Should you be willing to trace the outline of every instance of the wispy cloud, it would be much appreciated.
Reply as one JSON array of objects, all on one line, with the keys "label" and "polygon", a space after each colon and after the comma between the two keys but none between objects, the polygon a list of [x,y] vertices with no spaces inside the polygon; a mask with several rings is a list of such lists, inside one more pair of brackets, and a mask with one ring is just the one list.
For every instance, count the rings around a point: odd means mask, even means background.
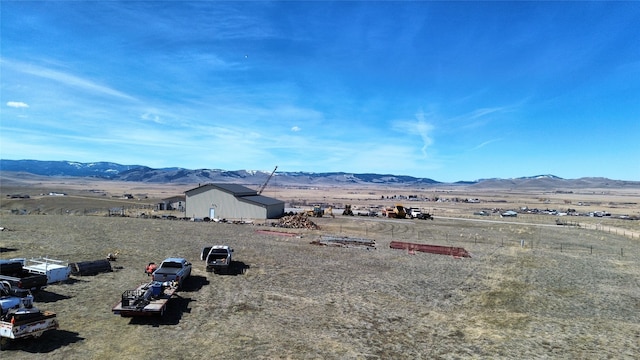
[{"label": "wispy cloud", "polygon": [[496,139],[494,139],[486,141],[478,145],[471,149],[473,151],[477,150],[486,146],[492,143],[493,143],[503,140],[499,138]]},{"label": "wispy cloud", "polygon": [[432,134],[435,128],[431,123],[427,121],[427,115],[422,110],[415,115],[416,119],[415,121],[398,121],[394,122],[393,127],[396,131],[408,133],[414,135],[418,135],[422,141],[420,149],[423,157],[429,156],[428,149],[433,143]]},{"label": "wispy cloud", "polygon": [[431,134],[434,128],[432,125],[426,122],[425,113],[421,112],[416,115],[418,121],[417,122],[415,128],[417,132],[423,140],[422,152],[425,157],[427,156],[427,151],[428,147],[432,144]]},{"label": "wispy cloud", "polygon": [[28,108],[29,106],[27,103],[14,101],[9,101],[5,104],[9,107],[18,108]]},{"label": "wispy cloud", "polygon": [[494,113],[504,111],[505,107],[496,107],[492,108],[483,108],[477,109],[473,111],[469,114],[467,116],[468,119],[474,119],[488,115]]},{"label": "wispy cloud", "polygon": [[486,125],[489,120],[490,122],[490,116],[508,111],[509,107],[488,107],[486,108],[479,108],[458,117],[457,120],[462,124],[461,128],[469,130],[470,129],[474,129]]},{"label": "wispy cloud", "polygon": [[301,128],[297,126],[293,126],[291,129],[291,131],[296,132],[297,132],[301,131]]},{"label": "wispy cloud", "polygon": [[156,112],[157,111],[150,111],[144,113],[140,116],[142,120],[149,121],[153,122],[157,124],[163,124],[163,122],[161,118]]},{"label": "wispy cloud", "polygon": [[22,73],[54,81],[66,86],[73,87],[88,91],[96,94],[100,94],[119,98],[133,101],[137,100],[134,97],[109,87],[75,75],[43,67],[17,62],[10,61],[3,59],[2,61],[3,65]]}]

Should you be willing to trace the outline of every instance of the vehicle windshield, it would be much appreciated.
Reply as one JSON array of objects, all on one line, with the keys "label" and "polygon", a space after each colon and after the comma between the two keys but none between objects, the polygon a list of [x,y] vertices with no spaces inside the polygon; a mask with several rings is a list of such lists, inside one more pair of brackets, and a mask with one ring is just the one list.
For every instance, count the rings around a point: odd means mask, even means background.
[{"label": "vehicle windshield", "polygon": [[166,262],[162,264],[162,267],[169,268],[182,268],[182,264],[178,262]]}]

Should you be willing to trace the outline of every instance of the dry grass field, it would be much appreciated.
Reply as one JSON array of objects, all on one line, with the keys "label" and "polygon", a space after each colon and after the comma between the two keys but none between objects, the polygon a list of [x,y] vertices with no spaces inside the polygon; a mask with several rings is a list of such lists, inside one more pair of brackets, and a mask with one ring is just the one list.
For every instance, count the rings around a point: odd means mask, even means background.
[{"label": "dry grass field", "polygon": [[[436,214],[433,221],[340,216],[315,219],[321,230],[280,229],[297,235],[281,236],[256,232],[272,228],[259,224],[231,224],[91,215],[86,209],[133,204],[113,196],[124,193],[144,194],[139,205],[177,194],[192,187],[148,187],[142,184],[61,181],[54,183],[3,183],[0,216],[2,258],[46,256],[73,262],[102,259],[110,252],[120,251],[113,272],[89,276],[75,276],[67,283],[51,285],[34,296],[40,308],[57,312],[61,328],[35,340],[16,341],[0,357],[10,359],[138,359],[143,358],[198,359],[223,357],[234,359],[438,359],[495,358],[636,359],[640,353],[640,222],[579,217],[592,227],[557,226],[552,216],[529,215],[513,219],[472,216],[475,208],[535,206],[567,207],[566,195],[500,192],[470,193],[440,192],[440,197],[471,197],[484,199],[480,204],[433,202],[420,205]],[[149,261],[157,262],[168,256],[183,256],[194,262],[193,276],[172,302],[164,318],[123,318],[110,313],[123,291],[149,280],[142,270]],[[383,196],[418,191],[391,189],[280,189],[264,194],[290,201],[295,198],[313,202],[358,204],[364,208],[384,203]],[[587,201],[599,210],[638,214],[639,195],[634,193],[572,194],[571,202]],[[198,256],[202,247],[211,244],[228,244],[234,248],[237,272],[226,276],[206,272]],[[464,259],[388,248],[391,240],[464,247],[474,256]],[[358,237],[376,240],[377,250],[310,245],[323,234]],[[40,215],[14,215],[10,209],[39,209]],[[7,192],[33,194],[29,199],[6,199]],[[52,191],[67,192],[65,197],[38,196]]]}]

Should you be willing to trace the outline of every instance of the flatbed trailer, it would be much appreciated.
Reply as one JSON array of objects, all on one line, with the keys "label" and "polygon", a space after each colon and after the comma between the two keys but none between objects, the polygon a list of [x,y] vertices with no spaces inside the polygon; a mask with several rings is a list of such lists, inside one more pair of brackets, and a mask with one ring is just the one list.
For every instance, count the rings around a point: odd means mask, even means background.
[{"label": "flatbed trailer", "polygon": [[173,282],[168,282],[150,281],[152,282],[142,284],[133,290],[127,290],[122,293],[121,301],[112,308],[112,312],[123,317],[150,316],[163,316],[168,303],[172,298],[178,287],[177,283]]}]

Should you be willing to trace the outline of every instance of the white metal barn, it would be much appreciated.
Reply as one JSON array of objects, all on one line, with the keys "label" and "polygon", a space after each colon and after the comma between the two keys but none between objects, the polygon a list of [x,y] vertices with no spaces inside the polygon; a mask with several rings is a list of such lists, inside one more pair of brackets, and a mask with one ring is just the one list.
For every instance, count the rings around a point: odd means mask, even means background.
[{"label": "white metal barn", "polygon": [[194,218],[201,218],[208,217],[212,219],[216,218],[233,219],[269,219],[278,218],[284,214],[284,202],[276,199],[258,195],[257,191],[238,184],[206,184],[185,192],[186,197],[185,204],[185,215]]}]

